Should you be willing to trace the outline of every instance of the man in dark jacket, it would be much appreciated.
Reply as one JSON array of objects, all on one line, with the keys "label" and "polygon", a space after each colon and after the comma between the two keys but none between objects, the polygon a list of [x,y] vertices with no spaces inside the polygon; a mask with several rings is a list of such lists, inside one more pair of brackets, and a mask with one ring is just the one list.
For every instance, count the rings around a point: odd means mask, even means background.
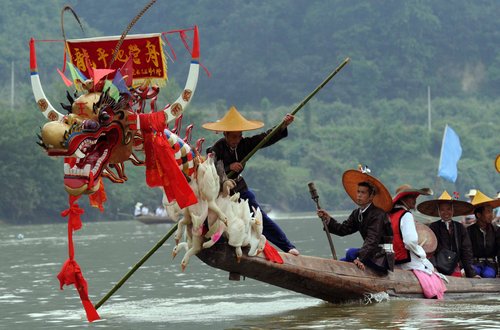
[{"label": "man in dark jacket", "polygon": [[361,248],[349,249],[346,255],[345,261],[352,261],[359,269],[364,270],[366,265],[375,270],[382,272],[387,272],[387,270],[393,270],[394,262],[394,256],[392,250],[392,228],[386,212],[392,207],[392,202],[390,194],[380,181],[370,175],[354,170],[349,170],[344,173],[343,178],[343,183],[347,193],[359,207],[352,212],[346,221],[339,223],[333,218],[323,209],[317,211],[318,216],[326,222],[328,227],[329,232],[341,236],[345,236],[359,231],[364,241]]},{"label": "man in dark jacket", "polygon": [[[433,256],[430,260],[439,271],[446,275],[461,276],[460,265],[461,265],[467,277],[479,277],[472,266],[472,248],[470,239],[467,231],[464,225],[451,219],[455,216],[460,216],[471,213],[472,209],[472,205],[467,202],[453,199],[445,190],[438,199],[425,201],[419,204],[417,208],[422,214],[442,218],[434,222],[429,226],[436,236],[438,243],[437,248]],[[446,250],[454,252],[458,255],[458,260],[454,267],[454,271],[445,271],[446,265],[440,263],[438,255]]]},{"label": "man in dark jacket", "polygon": [[[238,176],[234,179],[236,186],[231,192],[231,194],[240,193],[240,198],[248,200],[250,208],[255,208],[260,207],[263,219],[263,234],[266,238],[269,241],[285,252],[295,255],[299,255],[299,252],[279,226],[273,221],[269,217],[262,209],[259,205],[254,194],[248,187],[241,174],[245,166],[241,162],[272,130],[249,137],[244,137],[241,132],[261,128],[264,124],[258,121],[251,121],[246,119],[237,111],[235,107],[231,107],[224,117],[219,121],[202,125],[206,129],[215,131],[224,132],[224,137],[215,142],[215,144],[206,151],[215,153],[217,161],[222,161],[225,173],[235,172]],[[261,147],[270,146],[288,135],[287,126],[295,120],[293,115],[288,114],[284,117],[282,128]]]},{"label": "man in dark jacket", "polygon": [[473,266],[477,274],[486,278],[495,278],[497,274],[497,261],[500,260],[500,229],[496,226],[492,226],[493,214],[493,208],[500,205],[500,200],[493,200],[478,190],[471,203],[474,207],[474,214],[477,221],[472,225],[467,228],[471,240],[473,253]]}]

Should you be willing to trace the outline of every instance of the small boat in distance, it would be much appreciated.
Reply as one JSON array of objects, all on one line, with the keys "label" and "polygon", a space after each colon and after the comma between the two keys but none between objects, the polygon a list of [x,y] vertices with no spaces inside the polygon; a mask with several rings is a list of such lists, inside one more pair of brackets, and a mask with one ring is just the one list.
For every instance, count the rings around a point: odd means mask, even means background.
[{"label": "small boat in distance", "polygon": [[153,224],[171,223],[175,223],[176,222],[169,217],[167,216],[158,216],[154,215],[150,214],[152,215],[145,215],[135,216],[134,219],[148,225]]}]

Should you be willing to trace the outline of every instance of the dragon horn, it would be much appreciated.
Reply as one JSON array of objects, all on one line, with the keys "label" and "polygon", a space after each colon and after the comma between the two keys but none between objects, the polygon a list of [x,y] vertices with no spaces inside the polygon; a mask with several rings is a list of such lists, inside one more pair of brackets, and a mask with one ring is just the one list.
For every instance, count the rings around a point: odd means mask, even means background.
[{"label": "dragon horn", "polygon": [[38,73],[37,67],[35,46],[35,42],[32,37],[30,40],[30,59],[31,79],[31,83],[34,96],[39,108],[44,116],[48,119],[52,121],[61,120],[64,116],[55,109],[50,103],[47,99],[44,93],[40,80]]},{"label": "dragon horn", "polygon": [[199,49],[199,43],[198,28],[196,25],[194,29],[192,56],[189,72],[185,86],[183,91],[181,95],[174,102],[163,109],[166,115],[166,122],[168,123],[174,120],[180,116],[184,111],[189,104],[195,91],[197,85],[199,72],[199,58],[200,54]]}]

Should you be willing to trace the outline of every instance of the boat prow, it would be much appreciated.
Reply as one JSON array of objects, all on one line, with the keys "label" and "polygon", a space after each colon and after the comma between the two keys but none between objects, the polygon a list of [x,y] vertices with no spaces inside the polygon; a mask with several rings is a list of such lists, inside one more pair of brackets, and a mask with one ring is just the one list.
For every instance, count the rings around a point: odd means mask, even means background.
[{"label": "boat prow", "polygon": [[[209,249],[205,249],[198,253],[198,258],[208,265],[226,271],[230,272],[230,279],[238,279],[240,275],[330,302],[335,303],[363,299],[370,295],[385,292],[391,296],[417,298],[424,298],[422,288],[412,271],[398,270],[384,275],[368,269],[361,271],[352,263],[310,256],[297,256],[280,252],[284,264],[273,263],[261,256],[251,257],[247,256],[248,249],[244,250],[244,254],[238,264],[234,249],[224,243],[220,243]],[[449,281],[446,285],[445,299],[458,296],[463,297],[500,293],[500,279],[478,279],[447,277]]]}]

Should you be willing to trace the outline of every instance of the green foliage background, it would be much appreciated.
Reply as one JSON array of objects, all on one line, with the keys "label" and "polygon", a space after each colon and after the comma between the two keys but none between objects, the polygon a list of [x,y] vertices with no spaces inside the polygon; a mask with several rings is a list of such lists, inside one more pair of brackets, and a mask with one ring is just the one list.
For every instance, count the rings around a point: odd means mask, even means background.
[{"label": "green foliage background", "polygon": [[[256,154],[247,165],[245,175],[252,188],[258,188],[258,200],[272,205],[275,210],[298,211],[314,209],[307,188],[307,182],[315,181],[324,207],[340,210],[351,208],[353,204],[346,196],[341,184],[342,173],[360,163],[367,164],[392,192],[402,183],[431,187],[439,194],[445,189],[463,194],[471,188],[478,188],[491,197],[500,189],[500,177],[492,164],[500,149],[499,129],[500,45],[500,4],[496,1],[357,1],[298,1],[190,0],[186,1],[158,1],[133,28],[131,33],[159,32],[199,25],[202,61],[211,73],[211,78],[202,73],[194,99],[183,122],[195,124],[194,140],[204,137],[206,147],[221,136],[201,129],[202,123],[220,118],[230,105],[235,105],[247,118],[263,120],[268,128],[277,123],[307,95],[347,56],[352,60],[297,116],[287,139]],[[0,16],[0,75],[3,87],[0,91],[0,173],[3,185],[0,195],[0,219],[14,223],[64,221],[58,214],[68,204],[62,183],[62,159],[49,159],[36,144],[36,135],[45,120],[38,112],[30,89],[28,40],[32,37],[48,40],[61,39],[60,10],[68,2],[83,20],[84,34],[70,15],[65,16],[65,30],[69,38],[120,35],[130,21],[145,4],[137,1],[67,1],[55,0],[40,2],[19,0],[4,3]],[[162,200],[160,190],[146,187],[143,169],[128,164],[126,170],[130,180],[123,185],[105,183],[108,200],[104,214],[90,208],[84,198],[81,203],[87,210],[86,220],[126,218],[139,199],[153,208]],[[63,64],[63,47],[61,42],[37,42],[38,67],[48,96],[54,106],[65,101],[65,89],[55,69]],[[460,135],[463,151],[457,183],[453,184],[436,178],[443,131],[447,123]],[[177,59],[168,62],[170,79],[159,103],[167,104],[176,98],[187,74],[189,57],[178,37],[172,36],[168,38],[176,51]],[[432,94],[432,122],[429,130],[427,92],[429,86]]]}]

